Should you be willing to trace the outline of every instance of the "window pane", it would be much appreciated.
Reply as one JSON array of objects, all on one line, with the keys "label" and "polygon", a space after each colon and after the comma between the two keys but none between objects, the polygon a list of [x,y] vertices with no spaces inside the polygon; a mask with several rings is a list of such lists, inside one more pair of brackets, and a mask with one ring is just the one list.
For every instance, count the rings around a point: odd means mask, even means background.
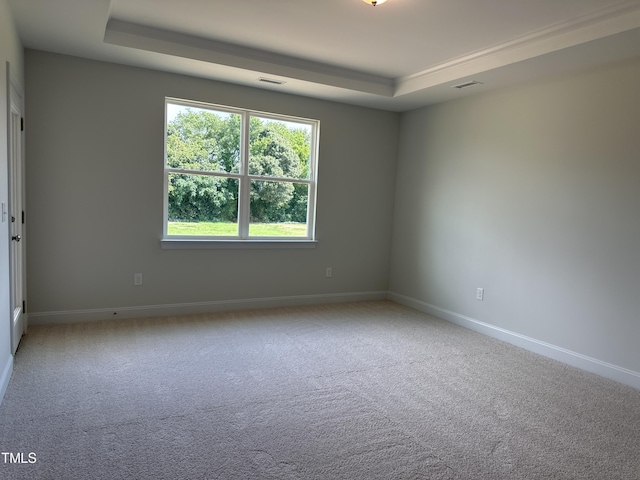
[{"label": "window pane", "polygon": [[311,148],[311,138],[312,126],[307,124],[276,120],[251,116],[250,121],[249,175],[255,175],[299,179],[309,179],[309,164]]},{"label": "window pane", "polygon": [[250,215],[249,236],[258,237],[307,237],[307,210],[309,185],[300,183],[251,180],[250,197]]},{"label": "window pane", "polygon": [[240,168],[240,145],[241,115],[220,111],[190,107],[175,104],[167,103],[167,136],[166,143],[167,165],[171,168],[177,168],[204,171],[232,172],[237,173]]},{"label": "window pane", "polygon": [[168,199],[168,221],[167,234],[172,235],[202,235],[225,236],[238,236],[238,191],[239,183],[238,179],[203,175],[177,174],[169,174]]}]

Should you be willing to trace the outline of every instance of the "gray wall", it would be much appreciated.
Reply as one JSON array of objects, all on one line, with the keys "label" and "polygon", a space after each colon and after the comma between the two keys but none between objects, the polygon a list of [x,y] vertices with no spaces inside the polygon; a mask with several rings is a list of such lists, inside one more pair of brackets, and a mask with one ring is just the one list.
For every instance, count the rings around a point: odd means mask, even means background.
[{"label": "gray wall", "polygon": [[[390,291],[463,316],[640,373],[640,289],[640,135],[639,60],[507,90],[487,93],[399,115],[249,88],[28,50],[26,56],[27,85],[28,289],[32,313],[314,294]],[[163,101],[164,95],[321,119],[321,133],[317,232],[320,243],[314,250],[248,250],[163,251],[159,243],[162,225]],[[145,285],[132,286],[133,272],[144,272]],[[485,287],[485,302],[475,301],[476,287]],[[326,265],[334,267],[334,279],[323,278]]]},{"label": "gray wall", "polygon": [[[489,93],[402,114],[394,222],[390,290],[410,298],[640,373],[640,129],[640,60],[512,89]],[[485,287],[485,302],[475,301],[476,287]]]},{"label": "gray wall", "polygon": [[[29,240],[28,245],[28,291],[32,313],[317,294],[387,291],[389,279],[391,229],[399,121],[399,114],[367,109],[165,73],[28,50],[26,54],[27,180]],[[169,96],[318,119],[321,123],[317,217],[318,247],[310,250],[161,250],[160,243],[162,229],[164,96]],[[144,273],[144,286],[133,287],[133,272]],[[324,278],[326,266],[333,266],[333,279]]]},{"label": "gray wall", "polygon": [[[7,204],[8,200],[8,134],[7,115],[8,109],[6,63],[10,63],[11,72],[15,82],[22,86],[23,82],[23,53],[6,0],[0,0],[0,203]],[[0,402],[11,373],[12,360],[11,349],[10,328],[9,259],[9,222],[0,222]]]}]

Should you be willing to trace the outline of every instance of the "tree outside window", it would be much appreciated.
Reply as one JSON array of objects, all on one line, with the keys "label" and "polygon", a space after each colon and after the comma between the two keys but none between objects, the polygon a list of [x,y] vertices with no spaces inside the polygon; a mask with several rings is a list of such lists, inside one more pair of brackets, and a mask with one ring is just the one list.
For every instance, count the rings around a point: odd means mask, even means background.
[{"label": "tree outside window", "polygon": [[285,237],[314,238],[316,175],[316,158],[318,127],[317,121],[177,100],[166,100],[165,223],[165,237],[206,237],[238,239]]}]

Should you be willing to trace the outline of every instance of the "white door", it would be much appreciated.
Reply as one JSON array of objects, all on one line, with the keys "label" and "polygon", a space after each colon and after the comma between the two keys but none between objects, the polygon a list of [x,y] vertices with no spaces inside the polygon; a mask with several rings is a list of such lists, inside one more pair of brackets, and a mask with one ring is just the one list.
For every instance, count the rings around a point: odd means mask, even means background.
[{"label": "white door", "polygon": [[10,243],[11,299],[11,336],[12,352],[15,353],[25,329],[24,301],[25,297],[24,252],[24,226],[23,201],[24,197],[23,178],[22,100],[21,96],[12,84],[10,97],[9,142],[9,213],[11,242]]}]

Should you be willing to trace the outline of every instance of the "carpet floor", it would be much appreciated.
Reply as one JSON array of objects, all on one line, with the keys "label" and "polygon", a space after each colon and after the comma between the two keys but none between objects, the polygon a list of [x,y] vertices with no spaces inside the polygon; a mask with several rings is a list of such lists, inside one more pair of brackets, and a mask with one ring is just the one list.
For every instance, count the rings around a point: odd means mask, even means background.
[{"label": "carpet floor", "polygon": [[382,301],[183,316],[30,327],[15,358],[14,371],[0,413],[0,479],[364,479],[574,479],[589,480],[640,479],[640,392],[398,305]]}]

